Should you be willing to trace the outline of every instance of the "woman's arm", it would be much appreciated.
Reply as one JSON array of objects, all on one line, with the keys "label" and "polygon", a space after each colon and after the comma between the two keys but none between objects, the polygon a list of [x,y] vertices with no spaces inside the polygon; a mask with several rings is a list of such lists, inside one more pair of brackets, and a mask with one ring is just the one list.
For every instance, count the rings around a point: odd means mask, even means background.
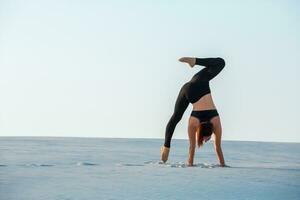
[{"label": "woman's arm", "polygon": [[220,166],[224,167],[225,165],[225,163],[222,150],[221,145],[221,137],[216,135],[215,136],[215,140],[214,145],[215,149],[219,162]]},{"label": "woman's arm", "polygon": [[195,151],[196,145],[196,139],[197,131],[199,131],[199,121],[193,117],[190,117],[189,120],[188,128],[189,144],[190,142],[189,149],[188,163],[188,166],[193,166],[194,160]]},{"label": "woman's arm", "polygon": [[221,146],[222,129],[221,123],[220,121],[220,117],[217,117],[213,119],[212,122],[214,126],[214,137],[215,135],[214,142],[214,146],[220,166],[224,167],[225,165],[224,157],[223,154]]}]

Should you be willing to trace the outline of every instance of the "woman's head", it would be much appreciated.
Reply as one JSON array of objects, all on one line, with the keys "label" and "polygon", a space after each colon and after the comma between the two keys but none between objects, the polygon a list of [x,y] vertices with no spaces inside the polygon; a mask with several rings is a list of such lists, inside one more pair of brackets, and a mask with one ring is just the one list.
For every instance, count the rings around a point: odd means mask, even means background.
[{"label": "woman's head", "polygon": [[213,130],[213,124],[210,122],[202,122],[200,125],[200,126],[197,132],[197,142],[199,148],[201,146],[205,143],[203,142],[207,142],[210,138],[212,134]]}]

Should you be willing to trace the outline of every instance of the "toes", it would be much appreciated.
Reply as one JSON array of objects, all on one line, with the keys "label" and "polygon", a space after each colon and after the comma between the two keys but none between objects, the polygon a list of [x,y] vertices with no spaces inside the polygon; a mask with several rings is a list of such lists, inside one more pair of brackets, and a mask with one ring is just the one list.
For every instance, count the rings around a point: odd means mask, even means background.
[{"label": "toes", "polygon": [[186,57],[183,57],[178,60],[181,62],[186,62],[186,60],[187,62]]}]

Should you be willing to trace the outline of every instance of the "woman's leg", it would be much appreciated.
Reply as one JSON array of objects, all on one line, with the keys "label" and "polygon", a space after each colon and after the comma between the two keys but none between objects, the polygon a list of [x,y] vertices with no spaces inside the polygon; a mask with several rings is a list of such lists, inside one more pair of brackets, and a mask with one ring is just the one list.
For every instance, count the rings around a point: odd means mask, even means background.
[{"label": "woman's leg", "polygon": [[187,57],[183,57],[178,60],[181,62],[189,63],[190,67],[194,67],[194,65],[198,65],[205,66],[205,68],[201,70],[196,74],[193,77],[191,81],[193,82],[202,81],[209,81],[219,74],[221,72],[225,65],[225,60],[219,57],[215,58],[203,58]]},{"label": "woman's leg", "polygon": [[170,145],[173,133],[177,124],[181,119],[185,111],[188,106],[189,102],[186,97],[186,87],[188,87],[188,84],[185,84],[181,89],[178,96],[175,104],[175,108],[173,113],[166,127],[165,136],[165,140],[164,145],[161,149],[161,159],[164,163],[165,162],[169,159],[168,158],[170,147]]},{"label": "woman's leg", "polygon": [[177,124],[181,119],[185,111],[188,106],[189,102],[187,98],[186,97],[186,90],[188,85],[186,83],[181,89],[177,98],[175,105],[174,111],[166,127],[165,135],[165,139],[164,146],[168,148],[170,148],[171,138],[172,140],[173,133]]},{"label": "woman's leg", "polygon": [[225,66],[225,62],[224,59],[217,57],[219,58],[196,58],[195,63],[195,65],[198,65],[205,66],[205,68],[201,70],[192,78],[192,81],[209,81],[218,75],[222,70]]}]

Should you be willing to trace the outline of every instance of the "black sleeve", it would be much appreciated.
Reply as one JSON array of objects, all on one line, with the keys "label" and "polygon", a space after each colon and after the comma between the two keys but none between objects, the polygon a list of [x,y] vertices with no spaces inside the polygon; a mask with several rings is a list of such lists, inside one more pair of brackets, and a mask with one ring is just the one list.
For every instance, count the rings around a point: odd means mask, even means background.
[{"label": "black sleeve", "polygon": [[221,72],[225,65],[225,62],[223,58],[217,57],[219,58],[196,58],[196,63],[194,64],[198,65],[205,66],[205,68],[201,70],[201,71],[197,73],[195,79],[196,77],[199,79],[206,80],[208,81],[212,79],[216,76]]}]

